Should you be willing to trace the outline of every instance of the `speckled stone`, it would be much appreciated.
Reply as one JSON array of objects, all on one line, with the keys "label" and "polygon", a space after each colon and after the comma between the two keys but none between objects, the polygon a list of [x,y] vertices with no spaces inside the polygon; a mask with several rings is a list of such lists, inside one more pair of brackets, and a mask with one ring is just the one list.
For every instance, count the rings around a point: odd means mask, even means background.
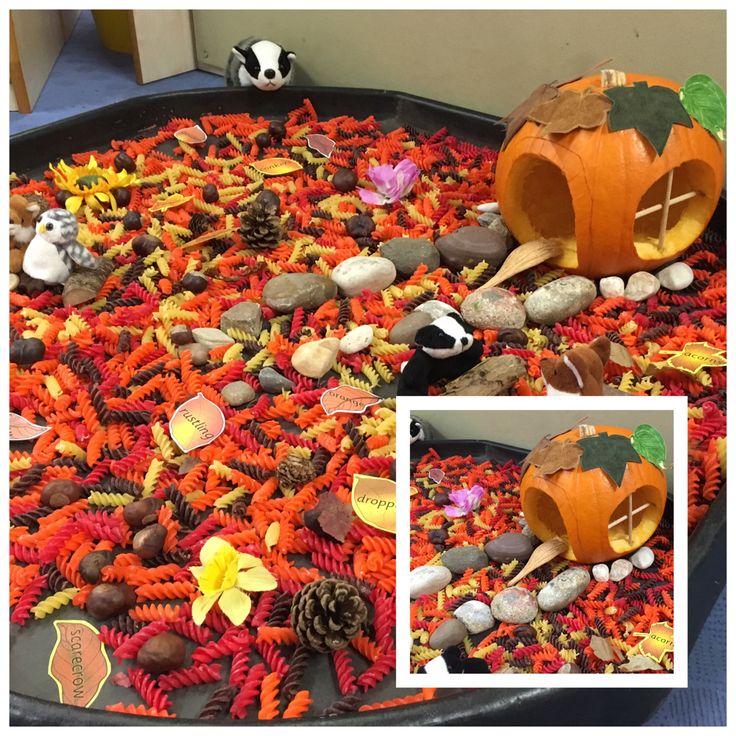
[{"label": "speckled stone", "polygon": [[498,287],[494,287],[471,293],[464,301],[461,306],[461,313],[464,319],[473,326],[480,329],[488,329],[521,328],[526,323],[526,313],[524,305],[515,295],[505,289]]},{"label": "speckled stone", "polygon": [[630,562],[638,569],[645,570],[651,566],[654,562],[655,557],[651,548],[644,546],[646,547],[642,547],[629,557]]},{"label": "speckled stone", "polygon": [[536,599],[532,593],[523,588],[515,586],[501,591],[493,597],[491,607],[492,614],[496,620],[509,623],[527,623],[533,620],[538,612],[538,605]]},{"label": "speckled stone", "polygon": [[658,279],[651,273],[644,271],[640,271],[631,275],[626,285],[624,295],[627,299],[635,301],[642,301],[654,295],[659,291],[660,283]]},{"label": "speckled stone", "polygon": [[610,571],[610,580],[614,582],[619,582],[628,576],[633,571],[633,565],[628,559],[618,559],[611,564]]},{"label": "speckled stone", "polygon": [[254,302],[243,301],[235,305],[222,314],[220,323],[221,329],[225,332],[230,329],[238,329],[250,335],[257,337],[260,333],[262,326],[262,315],[260,305]]},{"label": "speckled stone", "polygon": [[447,568],[440,565],[426,565],[413,569],[410,574],[409,581],[410,597],[413,599],[426,595],[435,593],[442,589],[449,584],[452,578],[452,572]]},{"label": "speckled stone", "polygon": [[428,643],[429,647],[433,649],[442,650],[462,642],[469,633],[463,622],[456,618],[451,618],[446,620],[437,627],[430,637]]},{"label": "speckled stone", "polygon": [[240,406],[252,401],[255,397],[255,390],[247,383],[243,381],[235,381],[225,386],[221,391],[222,398],[231,406]]},{"label": "speckled stone", "polygon": [[466,267],[473,267],[484,261],[494,267],[498,266],[505,260],[507,253],[506,240],[504,236],[496,231],[485,227],[471,226],[466,226],[452,232],[438,239],[435,244],[440,254],[442,263],[452,270],[459,271]]},{"label": "speckled stone", "polygon": [[454,573],[462,575],[469,567],[476,571],[484,568],[488,566],[488,558],[482,549],[471,545],[466,546],[456,547],[448,550],[442,554],[441,558],[443,564]]},{"label": "speckled stone", "polygon": [[533,550],[533,545],[529,536],[519,532],[507,532],[490,541],[484,546],[485,553],[489,559],[499,563],[505,563],[515,560],[522,562],[527,561],[531,555]]},{"label": "speckled stone", "polygon": [[537,594],[537,601],[539,608],[545,611],[560,611],[579,597],[587,587],[591,579],[587,570],[583,568],[569,568],[550,580]]},{"label": "speckled stone", "polygon": [[458,607],[455,611],[455,617],[462,621],[470,634],[476,634],[491,629],[495,623],[490,607],[481,601],[471,600]]},{"label": "speckled stone", "polygon": [[417,312],[424,312],[430,315],[433,321],[451,312],[459,313],[457,309],[442,301],[438,300],[428,300],[417,307],[414,311]]},{"label": "speckled stone", "polygon": [[430,241],[420,238],[393,238],[380,247],[380,255],[392,261],[399,274],[406,277],[411,277],[420,265],[426,264],[430,272],[437,269],[440,265],[440,255],[438,250]]},{"label": "speckled stone", "polygon": [[347,354],[353,354],[362,351],[371,345],[374,337],[373,329],[371,325],[362,325],[348,332],[345,336],[341,338],[339,348],[342,353]]},{"label": "speckled stone", "polygon": [[594,579],[598,582],[607,582],[610,577],[609,567],[604,563],[600,563],[593,566],[592,572]]},{"label": "speckled stone", "polygon": [[566,276],[551,282],[531,293],[524,304],[528,319],[539,324],[551,325],[563,321],[587,308],[597,296],[597,290],[594,282],[582,276]]},{"label": "speckled stone", "polygon": [[417,331],[433,321],[433,317],[429,314],[423,311],[416,310],[400,320],[393,326],[389,332],[388,341],[393,344],[406,344],[413,348]]},{"label": "speckled stone", "polygon": [[263,299],[266,304],[280,314],[293,312],[299,306],[309,310],[315,309],[337,295],[337,285],[329,278],[313,273],[284,273],[271,278],[266,284],[263,290]]}]

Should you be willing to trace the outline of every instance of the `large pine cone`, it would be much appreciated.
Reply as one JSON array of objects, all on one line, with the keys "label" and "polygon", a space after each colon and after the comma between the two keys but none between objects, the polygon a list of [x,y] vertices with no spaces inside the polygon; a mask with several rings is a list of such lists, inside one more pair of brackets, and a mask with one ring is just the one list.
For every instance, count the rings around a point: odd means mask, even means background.
[{"label": "large pine cone", "polygon": [[294,454],[289,454],[277,466],[276,472],[280,487],[284,491],[291,491],[312,480],[316,477],[316,472],[310,459]]},{"label": "large pine cone", "polygon": [[280,215],[273,207],[257,202],[253,202],[240,215],[241,226],[239,232],[246,243],[252,247],[265,249],[277,247],[284,234]]},{"label": "large pine cone", "polygon": [[360,633],[368,615],[367,604],[356,587],[336,578],[311,582],[294,596],[291,611],[291,623],[301,643],[306,647],[321,652],[343,649]]}]

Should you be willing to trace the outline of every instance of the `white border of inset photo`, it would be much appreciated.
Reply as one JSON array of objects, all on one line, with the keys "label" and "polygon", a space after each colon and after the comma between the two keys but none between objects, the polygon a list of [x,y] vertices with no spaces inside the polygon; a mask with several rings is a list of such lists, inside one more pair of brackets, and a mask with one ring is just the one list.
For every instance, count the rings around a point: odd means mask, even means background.
[{"label": "white border of inset photo", "polygon": [[[579,688],[584,687],[607,688],[685,688],[688,682],[688,589],[687,466],[688,450],[687,427],[687,399],[683,397],[576,397],[401,397],[397,401],[397,569],[396,573],[397,615],[396,631],[397,651],[396,687],[475,688],[536,688],[540,687]],[[576,410],[583,416],[594,410],[627,412],[668,411],[673,413],[673,510],[675,645],[676,661],[673,673],[556,674],[539,674],[411,673],[409,669],[411,641],[409,578],[410,562],[410,505],[409,501],[410,471],[410,449],[409,428],[411,411],[483,412],[514,411],[549,411]],[[529,437],[532,444],[539,438]]]}]

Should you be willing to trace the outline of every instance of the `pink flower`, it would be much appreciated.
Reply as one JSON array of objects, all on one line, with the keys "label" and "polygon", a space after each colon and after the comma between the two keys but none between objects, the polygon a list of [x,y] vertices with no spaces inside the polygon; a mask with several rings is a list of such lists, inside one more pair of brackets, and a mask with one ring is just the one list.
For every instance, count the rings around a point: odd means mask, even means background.
[{"label": "pink flower", "polygon": [[419,176],[419,168],[408,159],[404,159],[394,167],[389,164],[369,168],[367,175],[376,186],[378,193],[359,187],[359,194],[364,203],[375,205],[380,205],[394,203],[408,195]]},{"label": "pink flower", "polygon": [[452,518],[464,516],[473,511],[478,507],[485,491],[480,485],[475,485],[469,489],[464,488],[450,493],[449,498],[456,505],[452,506],[445,506],[445,512],[447,516]]}]

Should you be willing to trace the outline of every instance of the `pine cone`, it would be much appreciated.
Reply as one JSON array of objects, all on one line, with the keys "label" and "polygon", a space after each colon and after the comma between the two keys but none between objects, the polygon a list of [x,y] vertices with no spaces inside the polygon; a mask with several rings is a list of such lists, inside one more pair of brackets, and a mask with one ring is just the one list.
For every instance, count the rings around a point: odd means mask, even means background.
[{"label": "pine cone", "polygon": [[192,238],[195,238],[203,234],[209,230],[210,224],[209,218],[205,213],[197,212],[191,215],[189,223],[189,229],[192,234]]},{"label": "pine cone", "polygon": [[368,616],[367,604],[356,587],[341,580],[333,579],[313,581],[307,585],[295,595],[291,610],[291,623],[301,643],[306,647],[321,652],[327,652],[346,648],[351,640],[359,634]]},{"label": "pine cone", "polygon": [[312,480],[317,476],[312,461],[300,455],[290,454],[278,464],[276,471],[280,487],[282,491],[290,491]]},{"label": "pine cone", "polygon": [[273,208],[258,202],[253,202],[240,216],[241,226],[239,232],[246,243],[252,247],[266,249],[276,247],[284,235],[280,215]]}]

